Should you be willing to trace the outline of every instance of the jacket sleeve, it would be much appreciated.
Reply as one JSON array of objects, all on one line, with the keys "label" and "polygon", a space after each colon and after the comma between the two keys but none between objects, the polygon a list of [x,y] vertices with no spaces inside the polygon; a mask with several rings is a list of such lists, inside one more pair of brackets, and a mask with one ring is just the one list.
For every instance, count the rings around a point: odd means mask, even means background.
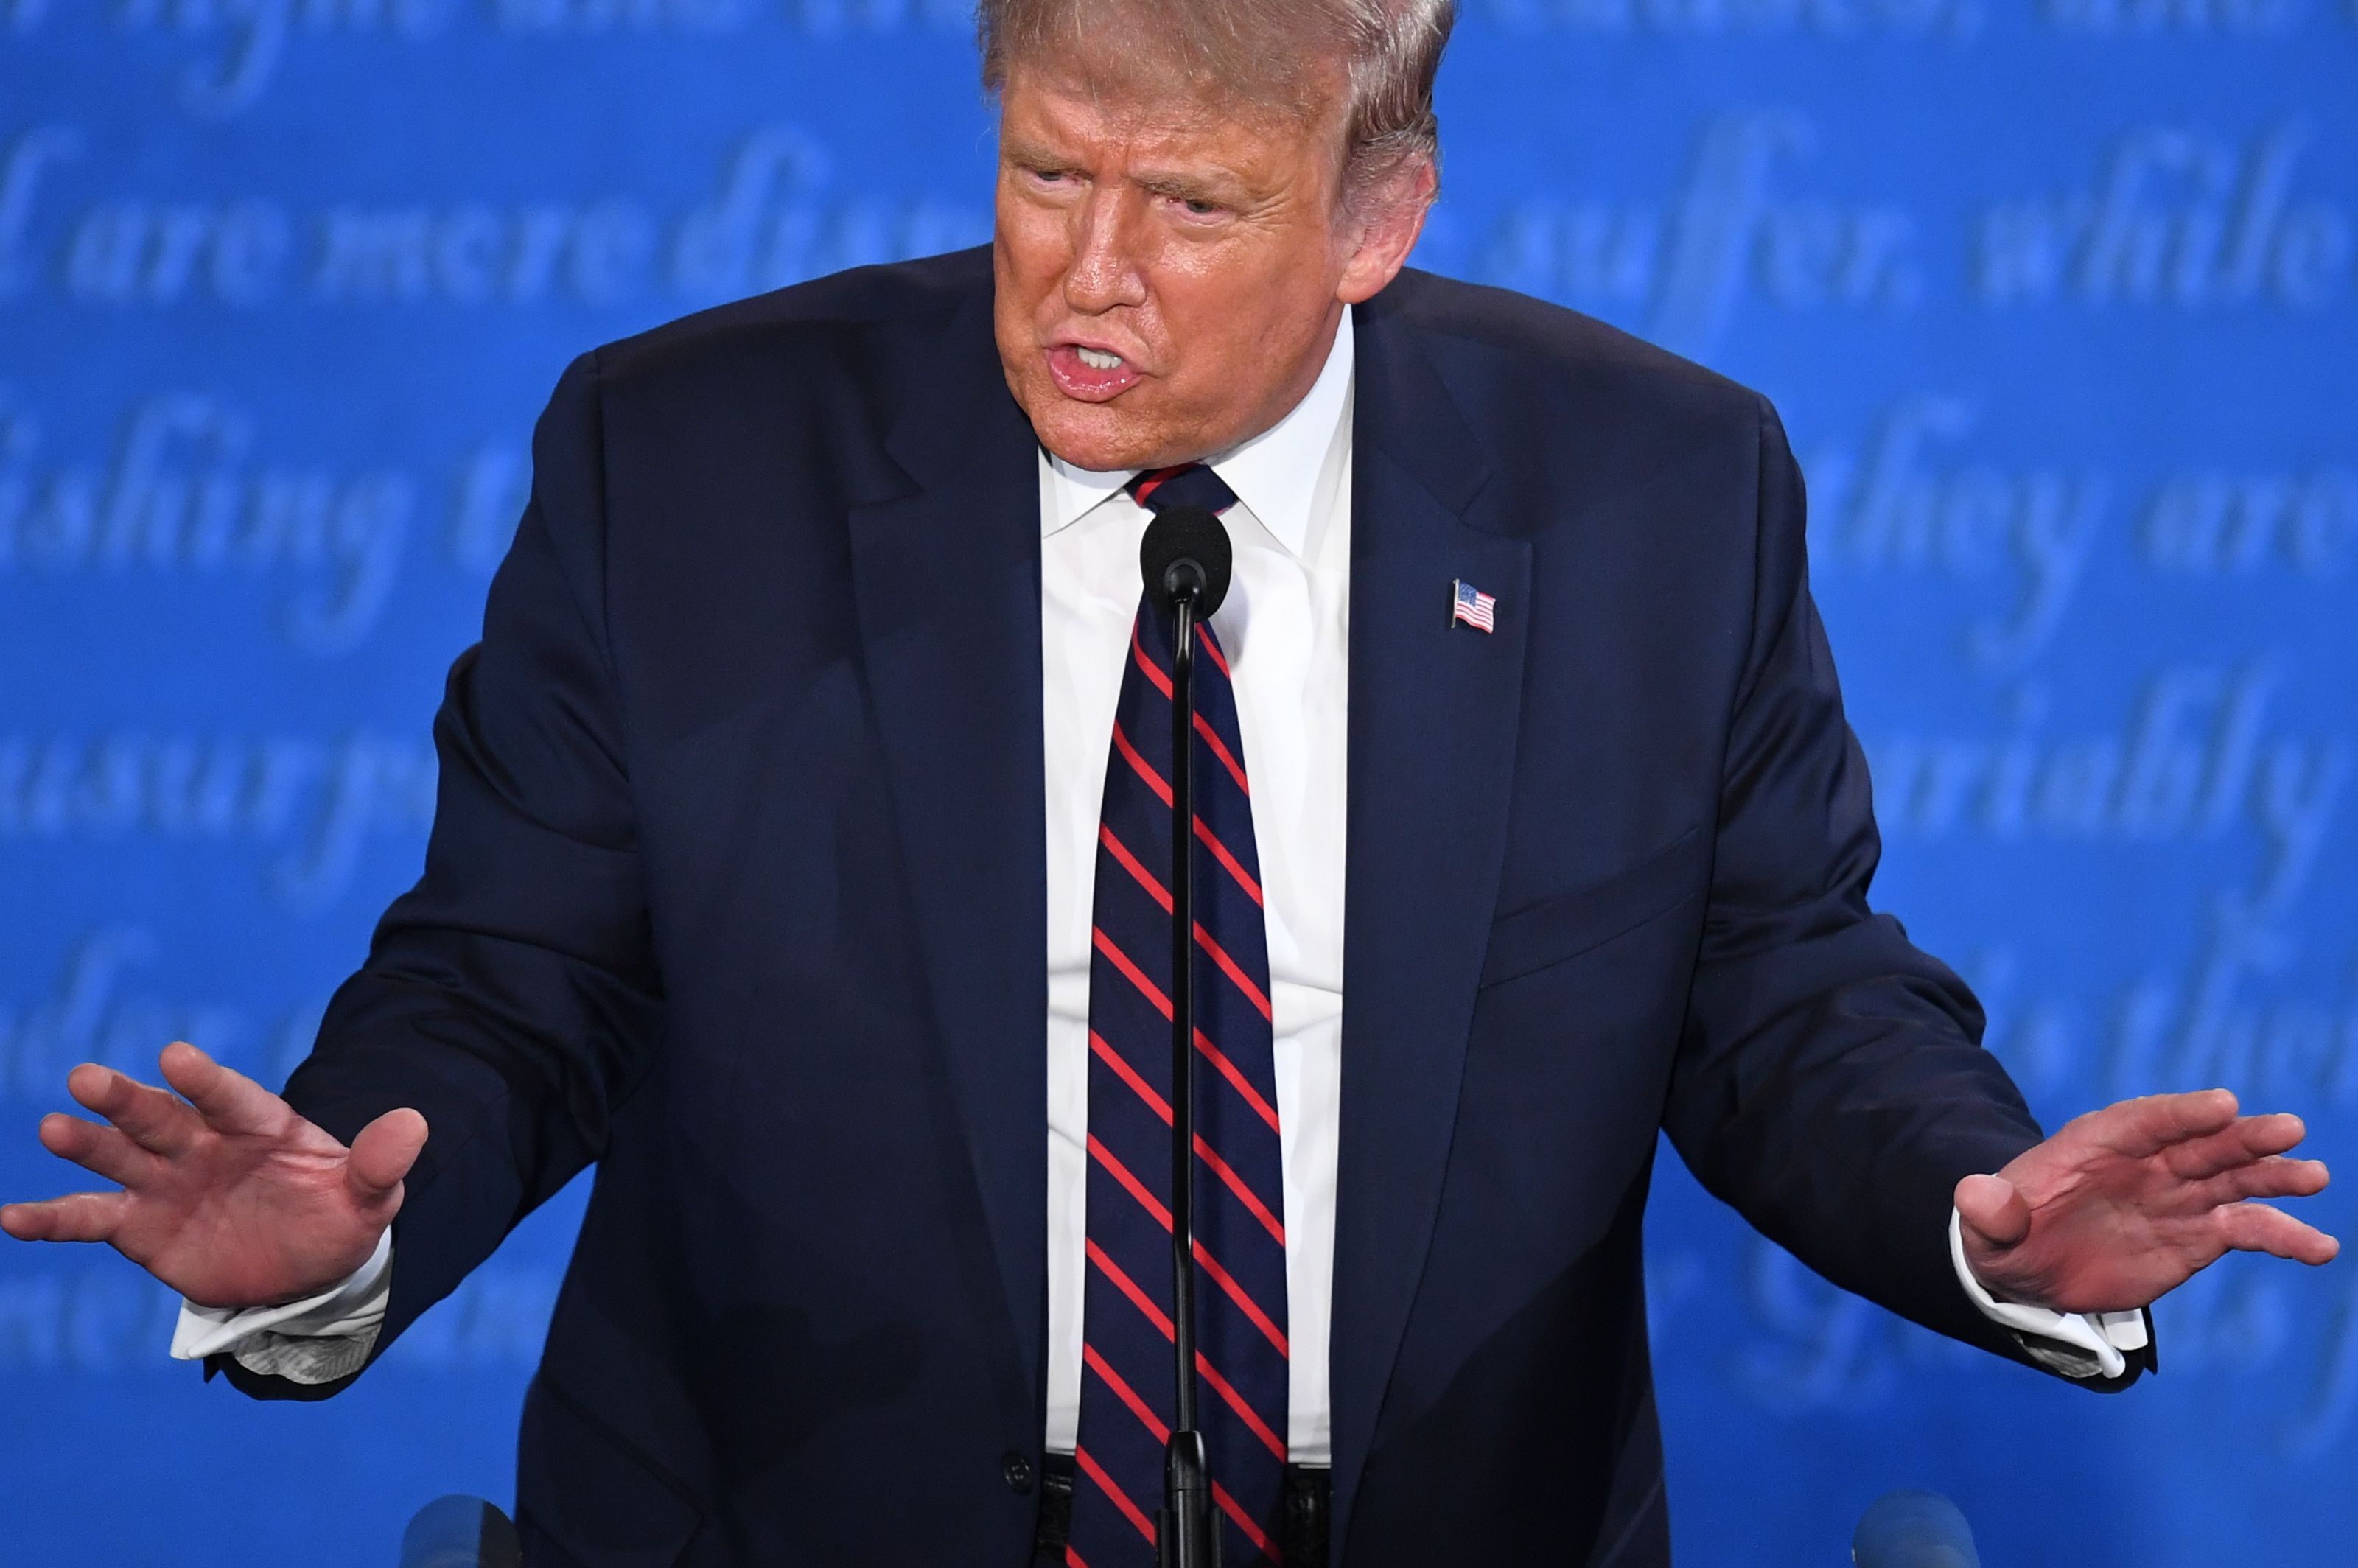
[{"label": "jacket sleeve", "polygon": [[[1932,1329],[2037,1367],[2021,1341],[1971,1303],[1952,1269],[1947,1237],[1954,1184],[1966,1173],[1995,1172],[2043,1136],[2005,1069],[1981,1045],[1984,1012],[1952,970],[1911,945],[1898,920],[1869,909],[1867,890],[1880,854],[1864,757],[1845,720],[1831,654],[1807,586],[1802,481],[1775,413],[1759,406],[1757,557],[1752,628],[1729,719],[1709,903],[1664,1125],[1700,1183],[1826,1279]],[[2088,1387],[2124,1388],[2141,1369],[2136,1355],[2125,1379],[2085,1380]]]},{"label": "jacket sleeve", "polygon": [[[363,967],[335,993],[313,1051],[292,1076],[285,1094],[299,1111],[346,1142],[378,1114],[405,1106],[421,1111],[430,1130],[393,1230],[397,1266],[372,1360],[495,1249],[512,1227],[603,1152],[611,1113],[644,1074],[660,1043],[665,1009],[653,954],[605,609],[602,447],[595,357],[584,357],[565,373],[535,432],[534,492],[488,599],[481,640],[454,664],[434,729],[439,764],[438,806],[422,879],[383,916]],[[319,1398],[351,1380],[306,1388],[251,1373],[218,1356],[210,1364],[250,1393]]]}]

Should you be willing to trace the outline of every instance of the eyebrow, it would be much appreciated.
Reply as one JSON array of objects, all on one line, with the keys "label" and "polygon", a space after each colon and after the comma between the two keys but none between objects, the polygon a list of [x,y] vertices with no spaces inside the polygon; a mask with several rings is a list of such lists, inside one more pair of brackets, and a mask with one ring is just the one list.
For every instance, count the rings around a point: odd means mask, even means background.
[{"label": "eyebrow", "polygon": [[[1243,198],[1238,189],[1246,183],[1230,171],[1199,173],[1173,169],[1149,169],[1130,174],[1130,182],[1152,194],[1180,199],[1232,202]],[[1079,160],[1039,142],[1024,137],[1001,135],[1001,151],[1003,159],[1022,168],[1046,171],[1077,170],[1084,167]]]},{"label": "eyebrow", "polygon": [[1217,203],[1233,202],[1239,199],[1231,187],[1236,183],[1231,176],[1228,179],[1171,171],[1146,171],[1131,176],[1132,183],[1150,193],[1183,200],[1200,200]]},{"label": "eyebrow", "polygon": [[1044,146],[1026,140],[1001,137],[1001,155],[1004,159],[1022,167],[1037,169],[1065,169],[1077,167],[1076,160],[1052,151]]}]

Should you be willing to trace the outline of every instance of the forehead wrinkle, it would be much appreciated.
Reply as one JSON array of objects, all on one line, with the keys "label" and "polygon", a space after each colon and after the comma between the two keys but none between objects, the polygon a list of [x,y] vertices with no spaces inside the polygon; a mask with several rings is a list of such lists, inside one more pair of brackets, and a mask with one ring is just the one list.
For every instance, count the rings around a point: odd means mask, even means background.
[{"label": "forehead wrinkle", "polygon": [[1020,162],[1076,166],[1094,163],[1099,152],[1109,152],[1129,182],[1157,193],[1188,193],[1224,187],[1241,187],[1257,193],[1285,181],[1282,170],[1256,167],[1269,159],[1236,159],[1222,145],[1231,128],[1251,138],[1287,137],[1295,133],[1292,124],[1261,125],[1218,112],[1208,105],[1082,104],[1070,85],[1045,85],[1046,92],[1019,95],[1036,113],[1030,117],[1040,132],[1021,124],[1001,130],[1001,155]]},{"label": "forehead wrinkle", "polygon": [[1178,111],[1258,125],[1322,126],[1346,106],[1349,90],[1348,71],[1331,49],[1303,49],[1302,40],[1271,38],[1258,49],[1232,50],[1226,60],[1212,58],[1199,39],[1148,26],[1119,29],[1087,5],[1063,8],[1071,28],[1044,31],[1026,39],[1011,39],[1003,68],[1007,78],[1026,70],[1081,96],[1109,116],[1161,115]]},{"label": "forehead wrinkle", "polygon": [[[1339,95],[1330,96],[1318,112],[1306,116],[1249,102],[1238,105],[1156,92],[1141,83],[1114,88],[1103,76],[1027,62],[1011,73],[1002,96],[1002,153],[1060,166],[1085,166],[1109,141],[1125,180],[1153,193],[1190,197],[1199,194],[1233,199],[1239,187],[1257,206],[1296,183],[1282,148],[1297,140],[1327,140],[1337,174],[1342,156]],[[1272,156],[1237,161],[1219,146],[1229,128],[1242,133]],[[1005,109],[1021,102],[1034,126],[1069,149],[1058,152],[1022,128],[1007,130]],[[1030,77],[1037,91],[1017,92],[1016,73]]]},{"label": "forehead wrinkle", "polygon": [[[1212,127],[1227,118],[1249,124],[1248,117],[1217,108],[1215,94],[1126,72],[1092,70],[1084,62],[1042,62],[1017,67],[1021,74],[1031,77],[1042,91],[1027,96],[1043,108],[1044,119],[1068,134],[1082,135],[1101,128],[1128,142],[1158,132],[1183,134]],[[1098,125],[1077,125],[1075,121],[1093,116]],[[1011,94],[1001,93],[1002,107]]]}]

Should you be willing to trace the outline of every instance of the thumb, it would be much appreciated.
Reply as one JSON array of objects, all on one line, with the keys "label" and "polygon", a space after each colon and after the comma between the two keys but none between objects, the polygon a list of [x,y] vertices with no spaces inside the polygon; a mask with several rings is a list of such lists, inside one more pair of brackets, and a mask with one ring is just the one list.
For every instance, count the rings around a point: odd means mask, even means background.
[{"label": "thumb", "polygon": [[2028,1204],[2018,1190],[2004,1177],[1991,1174],[1972,1174],[1962,1179],[1953,1192],[1953,1203],[1972,1239],[1978,1239],[1993,1250],[2004,1251],[2019,1244],[2029,1235],[2031,1215]]},{"label": "thumb", "polygon": [[415,1163],[427,1138],[427,1125],[424,1117],[415,1109],[398,1108],[377,1118],[360,1131],[350,1147],[345,1174],[355,1196],[365,1205],[378,1204],[400,1184]]}]

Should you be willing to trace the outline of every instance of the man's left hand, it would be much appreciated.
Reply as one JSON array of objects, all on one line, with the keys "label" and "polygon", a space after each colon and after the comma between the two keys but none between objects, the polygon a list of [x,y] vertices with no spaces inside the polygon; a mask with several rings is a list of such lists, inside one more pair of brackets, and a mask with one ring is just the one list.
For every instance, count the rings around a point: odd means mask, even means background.
[{"label": "man's left hand", "polygon": [[1995,1297],[2068,1313],[2132,1310],[2147,1305],[2230,1250],[2259,1251],[2319,1266],[2336,1257],[2336,1238],[2256,1199],[2312,1195],[2326,1187],[2329,1172],[2320,1161],[2286,1158],[2307,1130],[2299,1118],[2289,1114],[2240,1116],[2235,1096],[2223,1088],[2127,1100],[2079,1117],[1992,1175],[1967,1175],[1954,1190],[1967,1265]]}]

